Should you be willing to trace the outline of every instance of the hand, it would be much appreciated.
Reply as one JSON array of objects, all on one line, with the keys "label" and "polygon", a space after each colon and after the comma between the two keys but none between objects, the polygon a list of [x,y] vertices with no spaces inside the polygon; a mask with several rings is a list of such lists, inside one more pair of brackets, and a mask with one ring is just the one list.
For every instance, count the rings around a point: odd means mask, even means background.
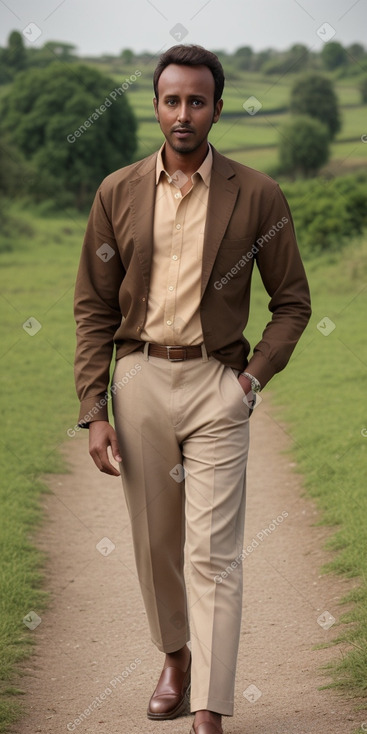
[{"label": "hand", "polygon": [[238,377],[241,386],[244,391],[246,399],[246,402],[250,410],[250,416],[253,411],[255,404],[256,400],[256,396],[252,390],[252,385],[250,379],[244,375],[240,373]]},{"label": "hand", "polygon": [[250,392],[252,391],[252,387],[250,379],[244,375],[240,373],[238,377],[238,382],[239,380],[240,384],[246,395]]},{"label": "hand", "polygon": [[89,426],[89,452],[99,470],[107,474],[115,476],[120,476],[120,472],[114,467],[110,461],[108,453],[108,447],[111,447],[113,458],[120,463],[122,459],[120,455],[115,431],[108,421],[92,421]]}]

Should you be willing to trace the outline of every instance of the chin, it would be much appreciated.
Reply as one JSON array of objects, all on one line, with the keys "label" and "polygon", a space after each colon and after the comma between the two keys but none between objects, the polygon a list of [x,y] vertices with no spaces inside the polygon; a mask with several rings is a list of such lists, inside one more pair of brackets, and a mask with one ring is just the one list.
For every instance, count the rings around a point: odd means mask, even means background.
[{"label": "chin", "polygon": [[173,150],[178,153],[184,154],[188,154],[194,152],[199,146],[191,141],[190,143],[186,144],[184,142],[180,143],[177,143],[177,141],[172,141],[170,140],[168,141]]}]

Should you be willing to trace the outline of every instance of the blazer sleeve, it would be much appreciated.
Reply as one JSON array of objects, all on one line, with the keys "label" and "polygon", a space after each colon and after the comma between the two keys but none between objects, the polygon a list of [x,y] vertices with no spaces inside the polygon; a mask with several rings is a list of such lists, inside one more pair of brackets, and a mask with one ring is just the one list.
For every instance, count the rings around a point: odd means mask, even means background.
[{"label": "blazer sleeve", "polygon": [[310,295],[307,279],[296,240],[293,222],[288,204],[280,187],[276,185],[267,207],[257,242],[256,260],[263,283],[270,298],[268,308],[272,315],[271,321],[267,324],[261,339],[256,345],[246,369],[258,379],[262,387],[269,381],[274,374],[282,370],[286,365],[297,343],[309,320],[311,314]]},{"label": "blazer sleeve", "polygon": [[112,225],[103,201],[101,187],[96,194],[89,217],[83,244],[75,286],[74,313],[77,327],[76,332],[77,342],[74,369],[76,389],[80,403],[79,426],[87,428],[90,422],[97,420],[108,420],[108,398],[109,370],[113,353],[114,335],[121,322],[121,312],[119,304],[119,290],[125,274],[115,239]]}]

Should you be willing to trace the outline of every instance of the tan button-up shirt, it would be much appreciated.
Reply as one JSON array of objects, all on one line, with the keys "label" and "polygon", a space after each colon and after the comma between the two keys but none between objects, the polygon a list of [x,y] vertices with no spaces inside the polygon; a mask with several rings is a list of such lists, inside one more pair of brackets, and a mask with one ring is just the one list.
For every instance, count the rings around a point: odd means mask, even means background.
[{"label": "tan button-up shirt", "polygon": [[169,345],[187,345],[198,344],[204,341],[199,311],[204,233],[213,156],[210,145],[207,155],[199,169],[191,176],[192,188],[183,196],[180,190],[189,179],[179,170],[171,178],[165,170],[162,155],[164,143],[158,154],[156,168],[156,186],[154,220],[152,264],[146,323],[141,333],[141,340]]}]

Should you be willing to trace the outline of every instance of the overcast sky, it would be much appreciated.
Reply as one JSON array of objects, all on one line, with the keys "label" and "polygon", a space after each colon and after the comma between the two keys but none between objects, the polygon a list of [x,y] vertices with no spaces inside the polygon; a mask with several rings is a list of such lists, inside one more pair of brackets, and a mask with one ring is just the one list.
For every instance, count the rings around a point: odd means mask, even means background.
[{"label": "overcast sky", "polygon": [[198,43],[210,49],[233,51],[240,46],[249,45],[258,51],[269,47],[284,49],[299,41],[314,50],[320,50],[324,42],[332,39],[346,45],[356,42],[366,43],[367,13],[367,1],[363,0],[190,0],[181,3],[170,0],[0,0],[0,45],[4,46],[9,33],[13,28],[23,32],[28,45],[42,46],[47,40],[58,40],[75,44],[80,55],[119,54],[123,48],[130,48],[137,52],[145,50],[157,54],[177,42]]}]

